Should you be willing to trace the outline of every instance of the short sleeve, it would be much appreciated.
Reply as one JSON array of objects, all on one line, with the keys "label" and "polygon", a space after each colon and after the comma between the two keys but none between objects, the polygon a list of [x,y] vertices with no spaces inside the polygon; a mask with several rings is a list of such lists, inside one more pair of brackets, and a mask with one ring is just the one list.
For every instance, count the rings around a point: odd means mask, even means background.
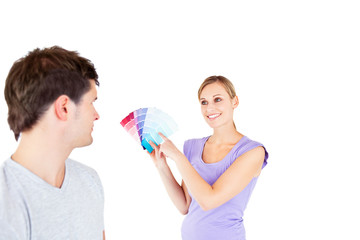
[{"label": "short sleeve", "polygon": [[250,145],[249,149],[246,151],[248,151],[254,148],[259,147],[263,147],[265,152],[264,161],[262,167],[262,169],[266,166],[268,162],[267,161],[268,157],[268,153],[266,149],[263,144],[260,143],[255,141],[253,141],[248,145]]},{"label": "short sleeve", "polygon": [[236,151],[235,158],[237,158],[241,155],[257,147],[263,147],[265,151],[264,161],[262,166],[262,170],[267,164],[268,156],[269,156],[267,150],[264,145],[260,143],[249,139],[249,141],[244,144],[239,146],[238,151]]},{"label": "short sleeve", "polygon": [[262,169],[267,165],[268,153],[266,149],[263,145],[259,145],[262,146],[264,148],[265,152],[264,163],[263,161]]}]

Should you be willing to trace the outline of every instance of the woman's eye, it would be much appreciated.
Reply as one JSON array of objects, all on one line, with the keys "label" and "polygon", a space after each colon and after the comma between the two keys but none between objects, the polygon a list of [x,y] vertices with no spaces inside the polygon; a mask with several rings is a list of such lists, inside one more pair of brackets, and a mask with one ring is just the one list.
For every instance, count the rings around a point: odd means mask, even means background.
[{"label": "woman's eye", "polygon": [[216,102],[220,102],[221,100],[221,98],[215,98],[214,102],[215,101]]},{"label": "woman's eye", "polygon": [[201,101],[201,105],[206,105],[207,103],[207,101]]}]

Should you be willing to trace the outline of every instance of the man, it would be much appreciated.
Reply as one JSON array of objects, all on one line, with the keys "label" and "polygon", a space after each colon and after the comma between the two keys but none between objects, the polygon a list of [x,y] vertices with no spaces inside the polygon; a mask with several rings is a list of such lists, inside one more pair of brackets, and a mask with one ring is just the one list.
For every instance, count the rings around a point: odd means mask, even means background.
[{"label": "man", "polygon": [[101,181],[93,169],[67,158],[74,148],[90,145],[93,140],[91,135],[95,120],[100,119],[92,103],[97,99],[98,76],[93,65],[89,60],[78,55],[77,53],[55,46],[50,48],[36,49],[14,63],[6,79],[5,92],[5,98],[8,105],[8,122],[16,140],[21,139],[15,152],[0,168],[0,239],[35,239],[40,240],[63,239],[105,239],[103,214],[104,210],[104,197]]}]

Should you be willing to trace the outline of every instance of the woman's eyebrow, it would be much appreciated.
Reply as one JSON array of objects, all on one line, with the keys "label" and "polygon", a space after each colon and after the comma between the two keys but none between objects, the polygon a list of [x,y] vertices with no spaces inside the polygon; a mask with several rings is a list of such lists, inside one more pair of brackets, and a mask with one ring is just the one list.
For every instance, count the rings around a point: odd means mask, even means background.
[{"label": "woman's eyebrow", "polygon": [[[213,95],[213,97],[220,96],[222,95],[220,94],[217,94]],[[200,98],[200,100],[206,100],[206,98]]]}]

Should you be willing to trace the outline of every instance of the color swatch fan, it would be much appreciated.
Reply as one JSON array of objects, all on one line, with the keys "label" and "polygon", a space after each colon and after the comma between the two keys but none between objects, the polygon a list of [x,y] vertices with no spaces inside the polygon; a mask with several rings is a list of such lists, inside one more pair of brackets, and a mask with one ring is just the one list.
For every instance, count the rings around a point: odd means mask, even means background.
[{"label": "color swatch fan", "polygon": [[149,143],[150,140],[157,145],[161,144],[163,142],[162,138],[158,135],[159,131],[167,137],[168,137],[172,134],[178,129],[177,125],[173,119],[168,115],[160,110],[156,108],[141,108],[134,111],[124,118],[120,123],[129,134],[150,153],[154,150]]}]

